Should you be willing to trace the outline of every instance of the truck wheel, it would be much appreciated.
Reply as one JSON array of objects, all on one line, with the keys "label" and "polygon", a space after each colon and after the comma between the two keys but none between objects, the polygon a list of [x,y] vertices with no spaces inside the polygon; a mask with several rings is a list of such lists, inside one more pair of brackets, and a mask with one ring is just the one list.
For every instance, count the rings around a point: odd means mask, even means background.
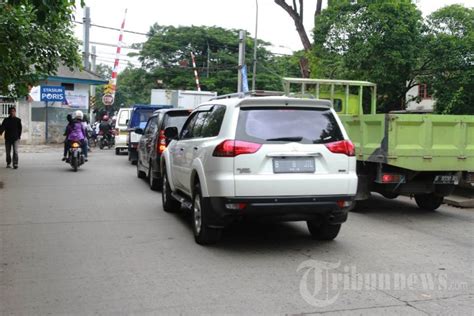
[{"label": "truck wheel", "polygon": [[199,184],[197,184],[194,191],[192,210],[192,225],[196,243],[202,245],[206,245],[213,244],[219,241],[222,233],[222,229],[212,228],[208,227],[208,216],[212,206],[207,202],[202,199],[201,190]]},{"label": "truck wheel", "polygon": [[326,222],[322,222],[317,220],[310,220],[312,221],[307,221],[307,225],[308,229],[311,234],[313,239],[320,240],[332,240],[336,238],[340,230],[341,226],[341,224],[330,224]]},{"label": "truck wheel", "polygon": [[381,193],[383,197],[384,197],[388,199],[394,199],[398,197],[399,195],[399,194],[392,192],[385,192]]},{"label": "truck wheel", "polygon": [[419,208],[426,210],[433,211],[439,208],[441,205],[444,199],[444,197],[432,193],[428,194],[415,194],[415,201]]},{"label": "truck wheel", "polygon": [[149,168],[149,172],[148,176],[149,184],[151,190],[156,191],[161,187],[160,179],[156,178],[153,176],[154,172],[153,165],[152,167],[152,163],[150,160]]},{"label": "truck wheel", "polygon": [[141,171],[139,167],[139,165],[137,162],[137,177],[141,179],[147,178],[146,177],[146,176],[145,172]]},{"label": "truck wheel", "polygon": [[171,189],[169,185],[166,173],[165,173],[163,178],[162,185],[162,202],[163,210],[166,212],[170,213],[179,211],[180,207],[181,207],[181,203],[172,197],[171,193]]}]

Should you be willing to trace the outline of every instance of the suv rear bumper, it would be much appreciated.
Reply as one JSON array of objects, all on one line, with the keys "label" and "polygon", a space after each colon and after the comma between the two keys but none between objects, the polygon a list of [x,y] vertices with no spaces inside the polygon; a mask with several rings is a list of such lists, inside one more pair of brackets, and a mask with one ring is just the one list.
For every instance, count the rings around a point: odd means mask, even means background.
[{"label": "suv rear bumper", "polygon": [[[205,198],[210,204],[213,214],[210,220],[215,226],[225,226],[237,218],[242,217],[268,217],[275,220],[286,221],[294,221],[317,220],[326,221],[332,224],[339,224],[346,221],[349,207],[340,208],[337,203],[339,201],[354,201],[354,196],[341,195],[339,196],[309,196],[287,197],[243,197],[235,198],[213,197]],[[231,204],[239,204],[244,203],[245,207],[241,209],[233,209],[228,206]]]}]

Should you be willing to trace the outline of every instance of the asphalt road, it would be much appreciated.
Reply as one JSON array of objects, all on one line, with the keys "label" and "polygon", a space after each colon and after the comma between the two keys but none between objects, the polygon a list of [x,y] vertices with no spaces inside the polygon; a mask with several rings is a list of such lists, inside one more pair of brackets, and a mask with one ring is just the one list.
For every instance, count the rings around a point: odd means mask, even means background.
[{"label": "asphalt road", "polygon": [[94,152],[89,162],[75,174],[60,158],[60,150],[54,152],[50,149],[39,153],[22,153],[18,170],[4,168],[3,156],[0,165],[0,314],[188,314],[297,314],[301,313],[354,314],[400,314],[415,315],[438,314],[472,315],[474,309],[473,232],[474,211],[443,206],[437,212],[428,212],[417,209],[414,202],[405,198],[392,201],[377,197],[361,205],[359,213],[351,213],[338,238],[332,242],[319,242],[311,240],[304,223],[239,223],[226,230],[222,240],[217,246],[203,247],[194,243],[189,220],[185,215],[168,214],[162,211],[160,193],[150,191],[146,182],[137,178],[135,167],[130,165],[125,156],[115,156],[113,151]]}]

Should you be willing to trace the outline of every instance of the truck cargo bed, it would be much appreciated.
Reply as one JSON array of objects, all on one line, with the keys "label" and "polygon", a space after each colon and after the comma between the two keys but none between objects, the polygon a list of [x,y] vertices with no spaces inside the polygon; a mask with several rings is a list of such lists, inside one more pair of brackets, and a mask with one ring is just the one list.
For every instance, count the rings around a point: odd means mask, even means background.
[{"label": "truck cargo bed", "polygon": [[379,114],[349,115],[340,114],[341,119],[351,139],[356,147],[356,153],[358,160],[371,162],[382,163],[397,167],[419,171],[451,171],[474,170],[474,116],[468,116],[401,114]]}]

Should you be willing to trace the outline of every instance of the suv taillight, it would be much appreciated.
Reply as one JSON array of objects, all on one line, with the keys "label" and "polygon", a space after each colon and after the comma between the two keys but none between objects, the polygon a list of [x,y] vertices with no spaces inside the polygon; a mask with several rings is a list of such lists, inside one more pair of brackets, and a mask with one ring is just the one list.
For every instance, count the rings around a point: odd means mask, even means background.
[{"label": "suv taillight", "polygon": [[163,153],[167,146],[166,142],[166,138],[164,132],[164,130],[160,130],[158,139],[157,144],[157,151],[160,155]]},{"label": "suv taillight", "polygon": [[225,140],[216,147],[213,153],[213,156],[218,157],[235,157],[242,154],[251,154],[256,152],[260,149],[262,145],[260,144],[242,141],[234,140]]},{"label": "suv taillight", "polygon": [[351,141],[347,140],[342,140],[344,141],[339,141],[325,144],[325,145],[328,149],[330,151],[333,153],[337,153],[344,154],[348,156],[355,156],[355,147]]}]

